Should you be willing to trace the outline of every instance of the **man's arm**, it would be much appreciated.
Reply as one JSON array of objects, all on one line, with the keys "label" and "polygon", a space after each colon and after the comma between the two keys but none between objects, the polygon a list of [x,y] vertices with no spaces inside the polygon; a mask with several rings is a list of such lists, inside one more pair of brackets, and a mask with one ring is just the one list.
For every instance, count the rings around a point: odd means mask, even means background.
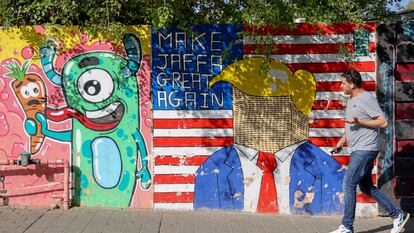
[{"label": "man's arm", "polygon": [[365,127],[374,128],[386,128],[388,124],[387,121],[383,115],[379,116],[378,116],[371,119],[359,119],[355,117],[351,120],[346,121],[347,123],[352,124],[357,124]]}]

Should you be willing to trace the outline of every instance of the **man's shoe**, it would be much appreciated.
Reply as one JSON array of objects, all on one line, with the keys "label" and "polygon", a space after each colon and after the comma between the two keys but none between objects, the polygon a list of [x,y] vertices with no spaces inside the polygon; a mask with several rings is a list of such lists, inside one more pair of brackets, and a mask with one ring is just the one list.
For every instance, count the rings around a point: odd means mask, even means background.
[{"label": "man's shoe", "polygon": [[340,225],[338,229],[331,232],[329,233],[353,233],[353,230],[351,230],[347,229],[344,225]]},{"label": "man's shoe", "polygon": [[403,211],[401,211],[401,212],[397,218],[393,220],[393,229],[392,227],[391,233],[400,233],[404,226],[407,222],[409,220],[410,214]]}]

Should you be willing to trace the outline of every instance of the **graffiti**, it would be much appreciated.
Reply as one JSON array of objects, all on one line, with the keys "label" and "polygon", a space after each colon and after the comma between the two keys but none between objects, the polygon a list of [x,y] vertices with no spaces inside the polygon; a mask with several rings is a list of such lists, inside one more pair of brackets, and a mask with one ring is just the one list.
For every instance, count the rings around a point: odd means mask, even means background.
[{"label": "graffiti", "polygon": [[[393,96],[393,80],[394,74],[392,66],[390,61],[384,61],[379,67],[379,74],[381,74],[383,78],[378,81],[379,86],[378,90],[381,94],[378,95],[379,100],[379,104],[385,115],[388,119],[392,119],[393,116],[391,100],[387,96]],[[382,145],[384,159],[382,161],[382,169],[383,169],[381,178],[379,180],[379,186],[381,186],[392,179],[392,174],[389,172],[384,172],[392,168],[393,163],[392,159],[393,149],[393,143],[385,143],[385,145]],[[388,124],[387,127],[383,130],[384,134],[382,135],[385,139],[385,141],[392,141],[393,135],[393,124]]]},{"label": "graffiti", "polygon": [[231,88],[227,85],[221,85],[210,92],[207,87],[213,75],[221,71],[225,65],[222,56],[224,49],[222,43],[226,42],[222,31],[218,28],[214,28],[205,29],[201,27],[197,29],[193,34],[189,35],[191,33],[174,30],[157,31],[154,35],[153,41],[154,45],[153,52],[153,98],[157,100],[154,104],[154,109],[212,109],[229,108],[228,104],[231,103]]},{"label": "graffiti", "polygon": [[[72,162],[75,172],[75,190],[74,199],[75,203],[90,206],[103,206],[124,207],[129,205],[135,190],[136,180],[140,179],[140,186],[144,189],[148,189],[151,185],[151,176],[148,169],[147,152],[146,145],[138,127],[131,127],[130,122],[139,122],[139,93],[135,75],[139,70],[142,57],[139,39],[134,34],[127,34],[124,38],[124,47],[127,54],[128,60],[112,52],[93,52],[80,54],[68,60],[63,67],[62,76],[54,71],[53,61],[56,54],[56,46],[52,43],[41,47],[41,61],[44,72],[54,84],[62,86],[68,107],[55,110],[47,109],[46,115],[38,113],[35,118],[41,123],[42,132],[47,136],[62,141],[71,141],[73,150]],[[73,118],[71,131],[57,132],[48,129],[46,119],[61,121]],[[137,172],[137,157],[139,151],[141,162],[141,169]],[[26,129],[29,133],[31,128],[26,125]],[[118,198],[106,198],[111,195]]]},{"label": "graffiti", "polygon": [[25,113],[27,121],[24,123],[29,124],[36,124],[27,127],[33,129],[33,131],[28,132],[30,136],[30,148],[29,152],[33,154],[37,153],[42,145],[44,141],[44,136],[40,130],[41,126],[39,121],[34,120],[37,113],[45,113],[46,105],[46,94],[47,92],[46,87],[41,77],[35,74],[28,74],[26,73],[30,65],[29,61],[24,62],[20,68],[19,64],[15,61],[13,62],[9,62],[4,66],[10,71],[4,76],[9,77],[15,79],[11,83],[12,88],[19,101],[19,102]]},{"label": "graffiti", "polygon": [[[224,148],[212,154],[206,162],[197,170],[195,186],[194,203],[194,208],[232,209],[259,212],[279,212],[278,202],[285,206],[288,202],[291,210],[295,212],[305,211],[309,213],[339,212],[342,207],[334,194],[341,191],[342,181],[345,172],[337,173],[341,166],[325,152],[308,142],[295,143],[277,152],[275,146],[279,143],[266,138],[274,127],[263,119],[277,119],[275,105],[268,102],[260,106],[263,109],[272,109],[266,113],[258,111],[244,111],[234,116],[234,120],[238,122],[237,116],[243,116],[243,124],[258,123],[254,131],[243,130],[244,126],[236,124],[235,137],[235,145]],[[250,95],[262,97],[272,97],[268,100],[276,103],[276,96],[288,96],[303,116],[309,115],[313,104],[316,90],[314,75],[304,70],[291,71],[289,67],[272,59],[267,73],[260,73],[260,64],[264,62],[262,58],[246,58],[230,65],[218,75],[211,80],[211,86],[218,82],[223,81],[231,83],[244,94],[234,96],[241,96],[243,100],[234,99],[233,102],[235,111],[242,107],[236,106],[242,102],[250,102]],[[290,197],[284,192],[278,195],[278,186],[284,186],[278,176],[290,177],[289,188]],[[279,164],[283,164],[284,172],[277,172]],[[254,144],[253,137],[259,138],[258,143]],[[301,90],[303,86],[307,86],[307,90]],[[270,142],[263,145],[260,141]],[[245,180],[250,180],[247,186]],[[259,117],[253,117],[259,113]],[[337,205],[331,201],[337,201]]]},{"label": "graffiti", "polygon": [[[217,76],[209,83],[209,87],[211,87],[216,83],[224,81],[228,82],[248,95],[259,96],[290,96],[297,109],[301,111],[306,115],[310,114],[316,91],[315,84],[315,80],[312,74],[304,70],[298,70],[294,73],[285,65],[275,60],[271,59],[266,75],[258,75],[264,72],[260,70],[261,66],[265,61],[261,58],[245,58],[230,65]],[[303,86],[309,87],[306,90],[302,89]]]},{"label": "graffiti", "polygon": [[[362,73],[364,88],[371,92],[375,91],[376,77],[375,24],[362,24],[340,23],[332,25],[312,25],[300,24],[289,30],[269,27],[257,28],[244,25],[199,25],[184,31],[177,28],[150,30],[150,26],[130,26],[121,44],[93,37],[75,27],[59,29],[57,34],[45,27],[35,27],[31,29],[37,39],[31,43],[1,32],[0,53],[1,60],[0,83],[0,136],[8,139],[0,145],[0,159],[12,159],[29,150],[41,159],[65,159],[71,161],[73,173],[73,203],[81,206],[138,207],[168,209],[218,209],[257,212],[323,214],[341,213],[343,206],[342,180],[349,162],[349,152],[346,146],[340,155],[329,155],[332,148],[343,133],[345,98],[340,88],[341,74],[352,66]],[[367,198],[359,198],[357,209],[370,209],[374,202]],[[261,54],[263,37],[269,38],[266,45],[272,47],[267,57]],[[26,111],[28,103],[41,103],[36,109]],[[8,186],[19,183],[7,177]],[[11,35],[21,33],[17,28]],[[243,32],[248,32],[249,36],[242,37]]]},{"label": "graffiti", "polygon": [[[152,83],[154,139],[155,163],[155,179],[159,181],[154,187],[154,208],[182,208],[193,209],[194,175],[197,168],[205,158],[221,147],[232,144],[233,140],[232,136],[233,132],[231,115],[233,90],[230,84],[222,82],[209,89],[208,84],[212,78],[230,64],[241,57],[241,47],[240,38],[238,34],[241,30],[241,25],[202,25],[193,27],[190,33],[174,28],[152,32]],[[178,179],[184,180],[177,184]],[[175,164],[176,159],[181,162]],[[225,55],[226,50],[230,51]]]}]

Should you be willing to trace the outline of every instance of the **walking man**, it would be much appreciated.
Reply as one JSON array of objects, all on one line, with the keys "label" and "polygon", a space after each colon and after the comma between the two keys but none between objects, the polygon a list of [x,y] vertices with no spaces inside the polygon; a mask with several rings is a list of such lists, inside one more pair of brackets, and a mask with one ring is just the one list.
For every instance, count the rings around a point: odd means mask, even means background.
[{"label": "walking man", "polygon": [[345,133],[334,148],[332,153],[339,153],[344,145],[345,141],[348,141],[348,147],[350,148],[351,156],[350,162],[343,182],[343,190],[345,197],[345,208],[341,226],[336,230],[330,233],[352,233],[355,215],[356,201],[356,186],[359,185],[360,190],[376,200],[378,204],[385,208],[393,220],[393,227],[390,233],[399,233],[409,219],[409,214],[395,207],[380,189],[373,185],[372,178],[372,170],[374,165],[374,161],[379,153],[380,143],[379,128],[383,128],[387,127],[387,122],[380,108],[375,96],[364,90],[361,86],[361,76],[359,72],[352,69],[342,74],[342,82],[341,87],[346,95],[350,95],[346,108]]}]

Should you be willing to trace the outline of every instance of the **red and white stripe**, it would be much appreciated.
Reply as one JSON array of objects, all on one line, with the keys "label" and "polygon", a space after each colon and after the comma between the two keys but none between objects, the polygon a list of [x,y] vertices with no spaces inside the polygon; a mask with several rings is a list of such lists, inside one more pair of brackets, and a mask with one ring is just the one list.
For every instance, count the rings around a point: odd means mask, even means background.
[{"label": "red and white stripe", "polygon": [[[251,27],[245,26],[244,30],[256,35],[256,38],[247,38],[243,39],[245,57],[264,56],[259,52],[272,46],[271,57],[280,61],[288,66],[293,72],[299,69],[304,69],[314,74],[316,82],[316,95],[310,119],[309,140],[329,154],[344,132],[345,105],[346,99],[340,87],[341,83],[341,74],[352,67],[361,72],[363,83],[363,88],[375,93],[376,85],[376,29],[375,24],[368,23],[360,26],[350,23],[339,23],[331,25],[318,25],[298,24],[296,28],[292,30],[268,27]],[[354,52],[354,29],[366,28],[369,32],[369,52],[367,56],[361,56],[350,59]],[[346,144],[340,155],[332,156],[340,163],[346,166],[349,162],[349,150]],[[363,195],[358,195],[359,204],[372,203],[373,200]],[[373,171],[373,179],[376,183],[376,166]],[[348,50],[349,54],[340,53],[344,48]]]},{"label": "red and white stripe", "polygon": [[[375,37],[376,29],[375,24],[368,23],[358,26],[352,23],[339,23],[330,25],[320,25],[298,24],[295,29],[283,29],[271,27],[251,27],[245,26],[244,30],[256,35],[255,38],[248,37],[243,40],[244,46],[244,53],[246,57],[257,56],[264,56],[259,53],[267,46],[273,46],[271,57],[285,63],[293,71],[300,69],[306,70],[314,74],[316,81],[316,97],[311,115],[309,135],[309,140],[329,153],[337,142],[344,132],[344,116],[345,118],[344,106],[346,99],[341,90],[341,74],[345,71],[352,67],[361,72],[363,81],[362,85],[366,90],[374,92],[376,87],[376,35]],[[363,28],[369,30],[369,51],[368,56],[363,56],[352,58],[354,50],[354,30]],[[340,156],[345,156],[349,155],[349,150],[345,147]],[[348,50],[349,54],[343,54],[344,48]]]},{"label": "red and white stripe", "polygon": [[[244,31],[255,32],[257,39],[243,38],[244,57],[261,56],[260,52],[264,46],[257,41],[262,41],[273,46],[272,57],[284,63],[293,71],[303,69],[313,73],[317,82],[316,86],[317,90],[316,97],[311,115],[309,140],[322,149],[329,153],[344,132],[344,109],[345,97],[340,90],[341,74],[350,67],[356,68],[362,75],[364,88],[370,91],[375,91],[376,69],[376,56],[375,25],[370,23],[359,26],[369,30],[369,52],[368,56],[359,57],[350,62],[348,57],[340,53],[340,48],[347,48],[351,54],[354,52],[353,31],[359,27],[350,23],[342,23],[329,26],[299,24],[297,28],[291,30],[268,27],[257,28],[245,26]],[[231,110],[154,110],[154,151],[155,155],[154,182],[154,207],[161,209],[193,209],[195,172],[202,163],[214,152],[225,146],[233,144],[233,114]],[[342,153],[334,158],[340,163],[345,165],[349,164],[349,151],[346,146]],[[362,196],[358,196],[359,205],[372,202],[373,201]],[[269,43],[268,34],[273,35]],[[377,180],[374,174],[373,179]]]},{"label": "red and white stripe", "polygon": [[195,174],[200,165],[213,153],[223,147],[233,143],[233,114],[231,110],[154,110],[154,151],[155,155],[154,180],[154,207],[160,209],[184,209],[191,210],[193,207],[193,199]]}]

